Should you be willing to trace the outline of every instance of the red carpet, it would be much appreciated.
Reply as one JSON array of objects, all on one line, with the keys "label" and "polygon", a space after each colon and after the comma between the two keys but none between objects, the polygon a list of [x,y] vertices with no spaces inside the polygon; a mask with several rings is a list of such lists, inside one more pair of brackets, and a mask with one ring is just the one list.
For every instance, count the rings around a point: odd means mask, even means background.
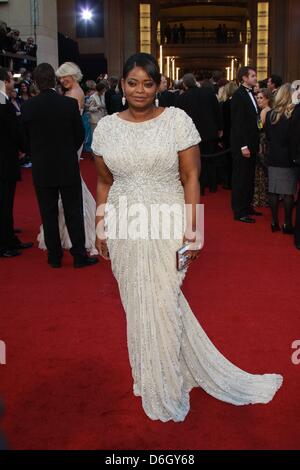
[{"label": "red carpet", "polygon": [[[209,336],[226,357],[243,369],[255,373],[283,373],[284,383],[271,404],[237,407],[217,401],[200,389],[193,390],[191,397],[191,412],[182,424],[153,422],[145,416],[139,399],[133,396],[131,374],[127,351],[124,313],[120,302],[116,283],[106,262],[85,270],[73,270],[69,253],[64,257],[64,269],[54,270],[47,266],[45,254],[36,248],[24,252],[21,258],[10,260],[0,259],[1,320],[0,337],[7,344],[7,365],[0,365],[0,395],[5,402],[6,410],[3,426],[11,448],[22,449],[300,449],[300,408],[299,404],[300,366],[291,364],[292,342],[300,337],[299,281],[300,277],[300,254],[294,249],[292,237],[270,232],[270,214],[264,209],[265,217],[258,218],[256,226],[232,221],[228,192],[220,190],[217,194],[209,194],[202,199],[205,204],[206,244],[198,262],[191,268],[184,285],[184,291],[194,312]],[[15,215],[16,225],[23,228],[22,241],[35,241],[40,221],[29,170],[24,170],[23,182],[18,185]],[[85,160],[82,164],[83,176],[94,192],[96,181],[94,163]]]}]

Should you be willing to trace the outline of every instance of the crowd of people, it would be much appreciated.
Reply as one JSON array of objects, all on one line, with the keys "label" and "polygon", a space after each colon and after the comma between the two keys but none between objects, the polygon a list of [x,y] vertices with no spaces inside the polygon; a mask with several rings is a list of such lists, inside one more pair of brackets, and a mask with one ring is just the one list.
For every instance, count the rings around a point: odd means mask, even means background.
[{"label": "crowd of people", "polygon": [[[157,97],[160,107],[180,107],[191,117],[201,137],[200,147],[202,156],[201,185],[201,194],[205,195],[206,188],[212,193],[217,191],[220,184],[225,190],[232,190],[232,208],[235,220],[250,223],[255,223],[254,215],[260,215],[256,208],[263,207],[270,207],[272,214],[272,232],[281,231],[286,234],[294,234],[293,211],[297,194],[297,169],[293,160],[297,160],[295,155],[290,155],[298,151],[289,147],[291,126],[296,126],[298,91],[289,84],[283,84],[281,77],[273,75],[261,82],[257,82],[255,70],[248,68],[242,68],[236,81],[226,81],[219,70],[210,74],[199,71],[185,74],[181,80],[172,82],[166,77],[162,75]],[[81,90],[80,107],[85,134],[81,157],[86,155],[93,159],[92,146],[93,135],[98,124],[103,117],[124,111],[127,107],[124,97],[120,77],[101,75],[95,80],[82,80],[82,74],[76,65],[70,65],[62,76],[57,75],[56,92],[60,95],[68,95],[68,90],[76,85]],[[9,100],[20,124],[22,119],[22,106],[40,93],[30,70],[21,68],[9,92]],[[32,167],[30,149],[20,146],[18,162],[20,166],[28,168]],[[85,235],[89,242],[86,247],[90,253],[97,254],[93,241],[93,223]],[[281,201],[284,205],[285,215],[284,225],[280,227],[278,216]],[[94,210],[94,205],[91,201],[92,197],[86,187],[87,212]],[[40,248],[46,249],[43,229],[38,237]],[[300,248],[299,219],[295,239],[297,248]],[[71,244],[69,237],[65,236],[64,248],[70,248]],[[70,76],[73,82],[72,87],[66,77]],[[59,229],[65,226],[63,218]],[[247,144],[238,148],[239,143]],[[248,94],[245,101],[245,90]],[[90,214],[87,219],[93,219]],[[246,153],[242,148],[247,147]],[[251,72],[253,77],[249,79]]]},{"label": "crowd of people", "polygon": [[[295,234],[295,245],[300,250],[300,213],[297,205],[296,227],[294,226],[293,215],[298,193],[297,184],[299,171],[295,162],[299,151],[296,137],[300,122],[298,118],[300,97],[298,80],[292,84],[284,83],[280,76],[273,75],[258,83],[255,70],[250,67],[240,69],[237,81],[226,81],[217,70],[209,77],[201,73],[185,75],[181,81],[171,90],[166,90],[162,93],[163,101],[182,108],[191,116],[202,138],[200,146],[202,157],[201,190],[203,196],[207,186],[212,193],[216,191],[219,184],[225,189],[232,190],[232,208],[235,220],[247,223],[255,223],[253,216],[262,216],[257,207],[270,207],[272,218],[271,231],[276,232],[280,231],[285,234]],[[283,224],[279,223],[279,206],[282,201],[285,213]]]},{"label": "crowd of people", "polygon": [[178,27],[178,24],[174,24],[172,28],[167,22],[167,24],[164,29],[164,34],[165,40],[167,44],[176,44],[180,43],[184,44],[185,43],[186,35],[186,29],[182,22],[181,22]]},{"label": "crowd of people", "polygon": [[[11,163],[7,166],[7,155],[3,154],[0,163],[0,180],[7,181],[7,185],[1,184],[0,199],[0,257],[11,257],[20,255],[23,249],[33,247],[32,243],[25,244],[20,241],[13,226],[13,206],[16,184],[20,177],[20,167],[27,168],[32,168],[32,148],[28,143],[26,136],[24,118],[24,111],[27,103],[31,105],[32,98],[40,96],[40,91],[33,73],[21,67],[16,75],[2,66],[0,77],[0,96],[2,100],[1,104],[9,103],[11,112],[15,115],[16,121],[13,134],[6,132],[7,124],[4,117],[1,131],[2,147],[6,147],[3,153],[14,154]],[[72,63],[64,63],[56,72],[56,80],[52,87],[58,96],[72,97],[77,99],[84,131],[84,139],[82,147],[78,151],[78,160],[86,155],[92,158],[91,149],[93,134],[100,119],[127,108],[122,103],[122,96],[119,78],[100,75],[96,81],[92,80],[82,81],[83,76],[78,66]],[[93,263],[98,252],[95,246],[95,216],[96,208],[95,201],[88,189],[83,179],[81,179],[81,185],[84,221],[84,240],[85,250],[92,256],[84,258],[84,265]],[[63,249],[72,249],[72,237],[67,227],[68,223],[65,219],[64,201],[60,194],[58,201],[59,213],[59,230],[60,242]],[[47,250],[49,243],[48,231],[53,232],[51,228],[52,222],[48,223],[46,215],[37,237],[40,249]],[[52,257],[50,252],[49,259],[49,264],[53,266],[60,264],[57,256]],[[44,195],[41,195],[40,207],[43,207]],[[5,142],[8,138],[15,142]],[[82,259],[77,264],[82,264]],[[4,111],[3,105],[0,110]]]},{"label": "crowd of people", "polygon": [[0,65],[5,66],[8,59],[4,56],[7,54],[13,54],[19,56],[19,58],[14,57],[14,68],[17,69],[24,66],[27,70],[32,71],[36,64],[37,50],[37,46],[33,37],[28,37],[25,41],[21,39],[19,30],[9,28],[5,22],[0,22],[0,52],[2,54],[2,58],[0,54]]},{"label": "crowd of people", "polygon": [[[256,72],[249,67],[240,69],[238,80],[240,87],[228,98],[227,94],[229,83],[221,90],[219,95],[223,108],[226,133],[231,138],[227,141],[231,152],[230,166],[226,166],[232,175],[232,205],[234,213],[236,219],[248,223],[255,223],[254,215],[262,215],[255,208],[260,207],[270,207],[272,215],[271,231],[276,232],[281,231],[285,234],[295,234],[295,245],[299,249],[300,234],[297,220],[295,231],[293,220],[293,212],[297,195],[297,186],[298,172],[296,163],[298,150],[296,145],[292,144],[298,124],[299,90],[288,83],[283,84],[281,77],[274,75],[257,84]],[[278,215],[280,201],[284,203],[284,225],[280,226]],[[229,135],[228,126],[229,121],[231,130]],[[230,106],[230,116],[227,110]]]}]

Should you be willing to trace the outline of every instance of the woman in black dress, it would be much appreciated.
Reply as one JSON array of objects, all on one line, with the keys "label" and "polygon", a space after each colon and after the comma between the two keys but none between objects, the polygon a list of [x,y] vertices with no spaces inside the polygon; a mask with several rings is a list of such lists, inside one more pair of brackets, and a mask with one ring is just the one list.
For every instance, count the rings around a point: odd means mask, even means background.
[{"label": "woman in black dress", "polygon": [[286,234],[294,234],[292,218],[294,203],[294,194],[296,190],[297,180],[296,170],[290,157],[289,150],[289,134],[290,120],[294,107],[292,100],[292,90],[291,86],[288,82],[280,88],[275,99],[274,109],[267,114],[266,123],[266,134],[269,147],[268,164],[270,203],[272,214],[272,221],[271,228],[273,232],[280,231],[278,215],[279,201],[279,196],[283,195],[285,215],[285,222],[282,228],[282,232]]}]

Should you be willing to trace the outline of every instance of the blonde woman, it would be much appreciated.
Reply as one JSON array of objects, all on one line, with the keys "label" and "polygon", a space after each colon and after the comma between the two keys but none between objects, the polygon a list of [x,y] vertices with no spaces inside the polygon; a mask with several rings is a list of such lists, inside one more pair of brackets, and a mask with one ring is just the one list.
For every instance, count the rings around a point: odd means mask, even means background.
[{"label": "blonde woman", "polygon": [[267,114],[266,121],[266,136],[269,144],[268,167],[270,202],[272,217],[272,222],[271,226],[272,232],[280,231],[278,215],[279,197],[282,194],[284,198],[285,222],[281,229],[284,234],[293,234],[294,230],[292,220],[292,216],[294,204],[294,194],[296,190],[297,180],[296,170],[294,167],[289,155],[289,142],[288,138],[289,134],[290,119],[294,108],[292,101],[292,86],[288,83],[280,87],[275,98],[274,108]]},{"label": "blonde woman", "polygon": [[223,86],[219,88],[217,96],[218,101],[221,103],[225,102],[227,98],[226,97],[225,86]]},{"label": "blonde woman", "polygon": [[60,82],[64,90],[66,90],[64,94],[67,96],[74,98],[78,101],[79,108],[81,113],[83,112],[85,95],[80,85],[79,84],[82,80],[83,76],[79,67],[75,64],[71,62],[66,62],[60,66],[56,72],[56,75]]},{"label": "blonde woman", "polygon": [[[77,65],[71,62],[66,62],[60,66],[56,73],[56,75],[65,91],[65,96],[76,99],[78,103],[79,109],[82,115],[84,110],[85,100],[85,96],[83,91],[79,84],[83,77],[81,71]],[[87,187],[82,177],[81,178],[82,184],[83,203],[85,232],[85,246],[90,255],[97,255],[98,252],[95,246],[95,222],[96,204],[94,199]],[[59,221],[60,235],[63,248],[68,250],[72,247],[65,221],[64,213],[61,198],[59,200]],[[44,238],[43,225],[38,236],[39,246],[40,249],[46,250]],[[82,147],[78,152],[78,158],[80,159]]]}]

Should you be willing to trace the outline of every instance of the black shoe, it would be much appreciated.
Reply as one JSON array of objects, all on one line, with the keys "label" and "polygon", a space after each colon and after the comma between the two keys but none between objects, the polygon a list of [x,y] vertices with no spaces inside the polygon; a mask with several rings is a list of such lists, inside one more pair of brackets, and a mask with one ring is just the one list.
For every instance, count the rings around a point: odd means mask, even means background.
[{"label": "black shoe", "polygon": [[259,216],[263,216],[263,213],[255,210],[256,209],[252,209],[249,214],[250,215]]},{"label": "black shoe", "polygon": [[22,254],[21,252],[15,249],[11,249],[13,250],[0,250],[0,257],[7,258],[9,258],[19,256]]},{"label": "black shoe", "polygon": [[279,225],[277,222],[276,224],[272,223],[271,225],[271,229],[273,233],[275,232],[279,232],[281,230]]},{"label": "black shoe", "polygon": [[32,248],[34,244],[30,242],[31,243],[25,243],[19,242],[21,243],[17,244],[16,249],[19,250]]},{"label": "black shoe", "polygon": [[235,220],[238,221],[250,224],[252,224],[256,223],[256,220],[248,216],[243,216],[245,217],[235,217]]},{"label": "black shoe", "polygon": [[294,227],[290,226],[287,226],[285,223],[282,227],[282,232],[283,234],[287,234],[291,235],[294,234]]},{"label": "black shoe", "polygon": [[15,234],[19,234],[23,232],[22,231],[20,228],[15,228],[14,231]]},{"label": "black shoe", "polygon": [[61,268],[62,266],[62,264],[61,259],[54,259],[48,258],[48,264],[53,268]]},{"label": "black shoe", "polygon": [[86,257],[78,258],[74,258],[74,262],[73,264],[74,268],[82,268],[94,265],[98,263],[99,261],[99,259],[95,257],[91,257],[85,256]]}]

